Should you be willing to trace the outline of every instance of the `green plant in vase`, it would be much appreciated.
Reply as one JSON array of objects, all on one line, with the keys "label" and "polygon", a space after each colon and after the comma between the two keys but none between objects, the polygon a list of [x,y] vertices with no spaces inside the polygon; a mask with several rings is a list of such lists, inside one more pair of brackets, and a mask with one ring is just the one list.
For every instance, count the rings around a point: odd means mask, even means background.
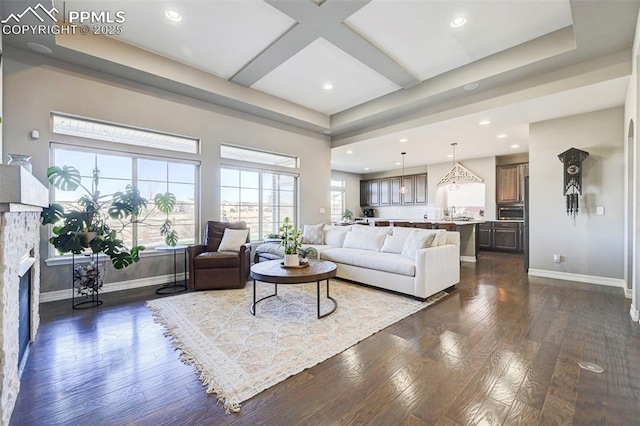
[{"label": "green plant in vase", "polygon": [[284,248],[285,258],[285,266],[299,266],[299,261],[298,251],[302,245],[300,244],[302,231],[295,227],[293,223],[289,217],[285,217],[283,224],[279,229],[280,234],[283,239],[281,244]]},{"label": "green plant in vase", "polygon": [[157,194],[154,198],[154,207],[149,210],[147,198],[142,197],[138,189],[128,184],[124,190],[108,195],[102,195],[99,190],[100,172],[96,166],[93,170],[90,189],[82,184],[80,172],[73,166],[52,166],[47,171],[47,177],[52,186],[63,191],[71,191],[82,190],[83,194],[76,202],[76,206],[66,209],[61,204],[55,203],[44,209],[41,214],[42,225],[52,224],[53,235],[48,241],[61,253],[83,254],[89,251],[94,254],[103,253],[108,256],[115,269],[123,269],[138,261],[140,252],[146,248],[141,245],[135,245],[128,249],[121,234],[134,223],[141,224],[157,209],[167,216],[159,231],[165,238],[167,245],[177,245],[178,236],[169,219],[169,213],[175,208],[176,200],[172,193]]}]

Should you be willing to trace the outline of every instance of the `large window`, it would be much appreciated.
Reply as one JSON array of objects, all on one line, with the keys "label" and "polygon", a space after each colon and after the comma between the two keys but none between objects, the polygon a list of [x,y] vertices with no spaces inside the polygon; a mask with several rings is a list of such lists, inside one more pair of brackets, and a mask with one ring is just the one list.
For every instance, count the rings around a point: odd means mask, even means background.
[{"label": "large window", "polygon": [[[109,151],[85,150],[79,148],[56,144],[52,146],[53,164],[58,166],[71,165],[80,171],[83,185],[90,189],[94,166],[100,171],[98,188],[103,195],[110,195],[118,191],[125,191],[126,185],[130,184],[138,188],[142,196],[149,200],[148,209],[151,213],[143,222],[127,228],[123,234],[125,245],[140,244],[150,248],[164,244],[164,238],[160,234],[159,227],[166,217],[153,206],[153,197],[158,193],[172,192],[176,197],[177,203],[170,217],[179,236],[179,244],[193,244],[196,239],[196,186],[197,164],[193,162],[182,162],[178,160]],[[53,190],[53,201],[61,204],[67,208],[78,208],[77,201],[83,193],[80,188],[74,192]],[[115,220],[112,226],[118,226]]]},{"label": "large window", "polygon": [[295,175],[270,171],[266,171],[225,167],[221,168],[221,221],[246,221],[251,231],[251,240],[260,240],[272,233],[276,234],[285,217],[290,217],[295,223],[297,215],[297,179]]}]

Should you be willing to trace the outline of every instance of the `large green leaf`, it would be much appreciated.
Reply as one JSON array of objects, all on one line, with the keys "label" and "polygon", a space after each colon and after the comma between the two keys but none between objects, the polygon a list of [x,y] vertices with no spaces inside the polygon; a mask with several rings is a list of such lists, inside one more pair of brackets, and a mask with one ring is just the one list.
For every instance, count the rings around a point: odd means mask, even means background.
[{"label": "large green leaf", "polygon": [[128,252],[122,252],[110,257],[113,265],[115,269],[121,269],[125,268],[129,266],[135,262],[133,256]]},{"label": "large green leaf", "polygon": [[176,204],[176,198],[174,194],[168,192],[164,194],[156,194],[154,198],[154,202],[160,211],[165,214],[169,214],[174,208]]},{"label": "large green leaf", "polygon": [[173,224],[172,224],[171,220],[167,219],[163,222],[163,223],[160,228],[160,234],[161,236],[165,236],[169,234],[169,233],[172,229]]},{"label": "large green leaf", "polygon": [[133,215],[139,215],[141,211],[145,209],[147,205],[147,201],[146,198],[142,197],[139,191],[135,186],[127,185],[125,192],[118,192],[113,195],[113,199],[112,208],[110,208],[110,216],[116,218],[124,214],[124,218],[130,214]]},{"label": "large green leaf", "polygon": [[47,168],[47,177],[50,183],[56,188],[65,191],[73,191],[77,189],[81,182],[80,172],[74,166],[65,166],[61,167],[55,166]]},{"label": "large green leaf", "polygon": [[138,262],[140,259],[139,255],[141,251],[145,250],[145,246],[140,245],[132,247],[130,253],[134,262]]},{"label": "large green leaf", "polygon": [[178,241],[178,235],[176,231],[172,230],[166,235],[165,239],[165,243],[169,246],[173,247],[177,245]]},{"label": "large green leaf", "polygon": [[44,208],[41,213],[41,221],[43,225],[50,224],[54,224],[58,222],[63,218],[64,214],[64,208],[59,204],[54,203],[48,207]]}]

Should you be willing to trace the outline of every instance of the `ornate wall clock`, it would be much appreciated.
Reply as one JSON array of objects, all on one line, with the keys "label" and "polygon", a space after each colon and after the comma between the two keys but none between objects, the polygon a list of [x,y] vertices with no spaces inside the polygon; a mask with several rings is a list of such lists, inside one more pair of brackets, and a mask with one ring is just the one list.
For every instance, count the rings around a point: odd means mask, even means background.
[{"label": "ornate wall clock", "polygon": [[557,156],[564,165],[564,192],[566,203],[566,209],[567,215],[576,216],[579,210],[579,197],[582,193],[582,163],[589,154],[588,152],[574,148],[573,147]]}]

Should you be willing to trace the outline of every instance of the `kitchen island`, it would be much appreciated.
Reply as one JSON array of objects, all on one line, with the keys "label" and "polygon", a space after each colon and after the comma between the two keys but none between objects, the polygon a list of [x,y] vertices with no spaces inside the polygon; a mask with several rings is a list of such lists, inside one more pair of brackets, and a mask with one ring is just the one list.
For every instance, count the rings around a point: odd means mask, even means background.
[{"label": "kitchen island", "polygon": [[425,220],[399,219],[391,219],[375,217],[368,217],[364,218],[357,218],[355,219],[365,221],[373,225],[374,225],[376,221],[401,222],[422,223],[428,222],[434,224],[456,224],[456,229],[460,234],[460,260],[463,262],[475,263],[478,255],[478,244],[477,225],[486,222],[483,220],[455,220],[451,221],[439,220]]}]

